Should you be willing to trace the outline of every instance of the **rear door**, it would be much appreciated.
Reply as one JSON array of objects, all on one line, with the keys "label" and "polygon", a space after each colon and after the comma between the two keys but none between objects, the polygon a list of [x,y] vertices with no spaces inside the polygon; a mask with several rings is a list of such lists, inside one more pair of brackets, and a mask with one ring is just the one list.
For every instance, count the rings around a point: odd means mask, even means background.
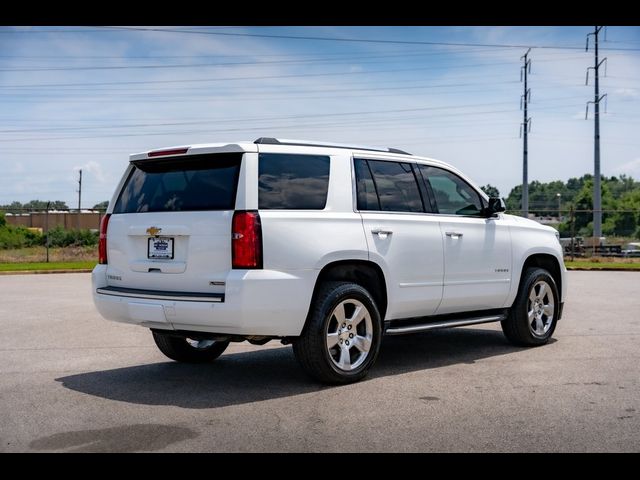
[{"label": "rear door", "polygon": [[224,293],[224,283],[231,266],[231,227],[243,153],[217,153],[133,161],[127,178],[114,206],[107,233],[108,257],[107,279],[110,286],[164,291]]},{"label": "rear door", "polygon": [[442,298],[443,266],[443,245],[437,216],[429,214],[430,205],[425,193],[418,182],[416,166],[408,162],[354,158],[356,179],[357,203],[362,219],[371,259],[383,267],[387,284],[388,300],[387,320],[434,314]]}]

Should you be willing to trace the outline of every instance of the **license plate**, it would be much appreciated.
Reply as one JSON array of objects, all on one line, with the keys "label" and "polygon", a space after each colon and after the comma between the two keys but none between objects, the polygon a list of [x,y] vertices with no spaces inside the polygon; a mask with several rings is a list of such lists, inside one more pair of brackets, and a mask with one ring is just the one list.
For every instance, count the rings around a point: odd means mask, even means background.
[{"label": "license plate", "polygon": [[148,239],[148,258],[163,259],[174,259],[174,238],[166,237],[153,237]]}]

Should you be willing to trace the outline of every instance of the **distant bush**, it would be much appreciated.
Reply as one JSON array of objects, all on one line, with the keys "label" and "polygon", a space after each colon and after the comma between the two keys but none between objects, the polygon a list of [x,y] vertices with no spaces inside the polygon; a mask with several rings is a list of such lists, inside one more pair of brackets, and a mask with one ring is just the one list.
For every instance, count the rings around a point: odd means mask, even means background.
[{"label": "distant bush", "polygon": [[[46,235],[33,231],[21,226],[16,226],[8,225],[2,214],[0,214],[0,249],[16,249],[42,245],[46,245]],[[86,229],[72,229],[66,230],[59,225],[49,231],[49,246],[54,247],[83,246],[94,246],[98,244],[99,233]]]},{"label": "distant bush", "polygon": [[99,234],[87,229],[65,229],[59,225],[49,231],[49,246],[54,247],[81,246],[94,246],[98,244]]},{"label": "distant bush", "polygon": [[27,229],[21,226],[13,226],[4,224],[0,221],[0,249],[14,249],[35,246],[44,244],[44,236],[41,234]]}]

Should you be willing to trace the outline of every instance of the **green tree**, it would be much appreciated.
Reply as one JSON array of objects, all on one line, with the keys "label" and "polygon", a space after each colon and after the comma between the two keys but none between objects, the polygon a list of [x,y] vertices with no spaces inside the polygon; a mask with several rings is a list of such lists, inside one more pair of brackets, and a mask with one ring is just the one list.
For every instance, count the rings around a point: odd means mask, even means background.
[{"label": "green tree", "polygon": [[53,201],[32,200],[24,204],[24,208],[27,208],[37,210],[43,210],[47,208],[47,204],[50,203],[49,208],[57,210],[65,210],[69,208],[66,202],[58,200]]},{"label": "green tree", "polygon": [[625,192],[617,203],[617,209],[620,210],[611,216],[611,221],[613,233],[618,236],[633,236],[640,237],[640,189]]},{"label": "green tree", "polygon": [[7,213],[21,213],[21,208],[22,210],[23,206],[20,202],[15,201],[11,203],[6,205],[0,205],[0,209],[1,209]]},{"label": "green tree", "polygon": [[108,207],[109,201],[107,200],[95,204],[92,208],[95,209],[102,210],[106,210]]},{"label": "green tree", "polygon": [[7,205],[0,205],[0,209],[1,209],[9,213],[24,213],[25,210],[45,210],[47,206],[47,203],[50,203],[50,208],[53,209],[65,210],[69,208],[66,203],[66,202],[58,200],[52,201],[32,200],[28,202],[23,204],[19,201],[15,201]]},{"label": "green tree", "polygon": [[488,184],[480,188],[490,197],[500,197],[500,193],[497,187],[490,185],[492,184]]}]

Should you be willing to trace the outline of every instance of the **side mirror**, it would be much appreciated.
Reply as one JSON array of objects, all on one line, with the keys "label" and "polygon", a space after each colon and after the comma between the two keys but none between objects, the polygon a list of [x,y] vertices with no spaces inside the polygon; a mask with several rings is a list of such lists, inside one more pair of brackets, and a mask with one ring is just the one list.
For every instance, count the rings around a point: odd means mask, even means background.
[{"label": "side mirror", "polygon": [[506,206],[502,198],[496,197],[489,197],[489,204],[486,210],[488,216],[491,216],[497,213],[506,211]]}]

